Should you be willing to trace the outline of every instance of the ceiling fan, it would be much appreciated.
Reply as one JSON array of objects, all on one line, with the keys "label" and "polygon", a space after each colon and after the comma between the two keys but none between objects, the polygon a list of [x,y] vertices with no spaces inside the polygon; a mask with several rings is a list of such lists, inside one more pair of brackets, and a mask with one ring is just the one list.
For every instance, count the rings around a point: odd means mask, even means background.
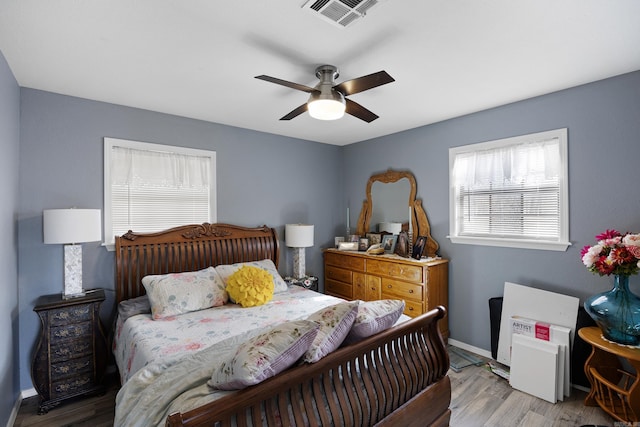
[{"label": "ceiling fan", "polygon": [[290,120],[307,111],[312,117],[322,120],[333,120],[341,118],[345,112],[368,123],[380,117],[357,103],[345,97],[361,92],[395,81],[387,72],[381,71],[337,84],[334,82],[339,76],[338,68],[331,65],[322,65],[316,68],[315,73],[320,81],[314,88],[308,86],[264,75],[260,75],[255,78],[281,85],[304,92],[311,93],[308,102],[300,106],[283,116],[280,120]]}]

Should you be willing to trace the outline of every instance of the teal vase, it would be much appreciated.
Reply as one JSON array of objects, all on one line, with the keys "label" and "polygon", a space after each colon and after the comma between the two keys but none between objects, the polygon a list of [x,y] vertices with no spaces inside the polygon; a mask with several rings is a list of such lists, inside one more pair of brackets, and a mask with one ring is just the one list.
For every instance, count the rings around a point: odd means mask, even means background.
[{"label": "teal vase", "polygon": [[614,275],[614,285],[611,290],[595,295],[587,299],[584,303],[584,308],[593,319],[602,331],[605,338],[616,343],[635,346],[640,345],[640,298],[634,294],[629,289],[629,276],[623,275]]}]

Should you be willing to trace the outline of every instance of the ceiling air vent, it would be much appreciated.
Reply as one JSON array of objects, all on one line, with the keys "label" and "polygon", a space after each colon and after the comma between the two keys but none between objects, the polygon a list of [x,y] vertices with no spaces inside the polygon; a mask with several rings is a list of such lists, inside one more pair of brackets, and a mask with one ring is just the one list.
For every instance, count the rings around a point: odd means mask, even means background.
[{"label": "ceiling air vent", "polygon": [[311,0],[303,5],[304,9],[314,14],[324,20],[343,28],[347,27],[365,16],[368,10],[380,2],[382,0]]}]

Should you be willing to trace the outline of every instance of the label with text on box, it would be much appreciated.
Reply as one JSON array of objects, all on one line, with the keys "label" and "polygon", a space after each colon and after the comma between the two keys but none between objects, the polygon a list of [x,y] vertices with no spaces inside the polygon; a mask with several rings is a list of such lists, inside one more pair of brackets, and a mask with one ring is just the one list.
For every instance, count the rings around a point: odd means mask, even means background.
[{"label": "label with text on box", "polygon": [[547,341],[555,342],[554,336],[561,332],[565,332],[568,328],[556,325],[554,325],[544,322],[518,316],[511,316],[510,320],[512,333],[524,335]]}]

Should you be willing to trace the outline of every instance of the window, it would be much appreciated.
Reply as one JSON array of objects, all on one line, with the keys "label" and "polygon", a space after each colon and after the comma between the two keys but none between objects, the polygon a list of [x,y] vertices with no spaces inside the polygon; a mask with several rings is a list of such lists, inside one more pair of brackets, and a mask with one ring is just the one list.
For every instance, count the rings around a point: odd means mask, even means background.
[{"label": "window", "polygon": [[117,235],[121,235],[130,230],[141,232],[154,232],[181,225],[207,222],[216,223],[216,152],[108,138],[104,138],[104,146],[105,244],[111,249]]},{"label": "window", "polygon": [[564,251],[570,245],[568,238],[567,129],[550,131],[453,148],[449,149],[450,171],[450,238],[453,243],[514,247]]}]

